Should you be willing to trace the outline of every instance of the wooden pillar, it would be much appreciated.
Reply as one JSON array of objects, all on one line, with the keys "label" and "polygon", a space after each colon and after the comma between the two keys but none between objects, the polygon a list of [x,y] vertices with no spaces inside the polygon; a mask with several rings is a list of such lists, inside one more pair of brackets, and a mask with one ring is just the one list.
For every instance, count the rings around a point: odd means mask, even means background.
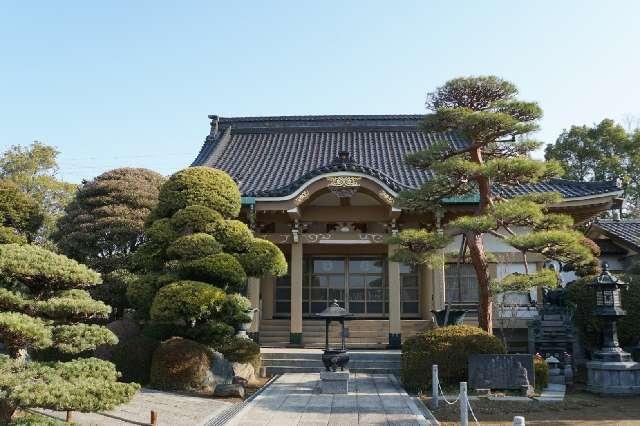
[{"label": "wooden pillar", "polygon": [[[389,260],[388,267],[389,304],[389,348],[400,348],[401,344],[401,307],[400,292],[401,288],[400,275],[400,263]],[[394,254],[397,247],[390,244],[388,247],[388,251],[389,259]]]},{"label": "wooden pillar", "polygon": [[444,252],[442,252],[442,263],[433,268],[432,272],[433,286],[433,310],[440,310],[444,309],[445,304],[446,300],[445,265],[444,263],[445,259]]},{"label": "wooden pillar", "polygon": [[290,343],[296,345],[303,345],[302,324],[302,295],[303,273],[303,246],[301,242],[293,242],[291,248],[291,308],[290,331]]},{"label": "wooden pillar", "polygon": [[275,279],[275,276],[269,275],[262,278],[261,282],[262,310],[261,315],[261,319],[265,320],[269,320],[273,319],[274,305]]},{"label": "wooden pillar", "polygon": [[420,302],[421,316],[423,320],[432,320],[433,316],[431,312],[433,309],[433,271],[431,267],[426,265],[420,266],[420,284],[421,288],[420,295]]},{"label": "wooden pillar", "polygon": [[[250,301],[253,308],[260,309],[260,278],[254,277],[249,277],[247,285],[247,296]],[[259,342],[259,334],[260,312],[258,309],[254,314],[252,323],[248,334],[255,342]]]}]

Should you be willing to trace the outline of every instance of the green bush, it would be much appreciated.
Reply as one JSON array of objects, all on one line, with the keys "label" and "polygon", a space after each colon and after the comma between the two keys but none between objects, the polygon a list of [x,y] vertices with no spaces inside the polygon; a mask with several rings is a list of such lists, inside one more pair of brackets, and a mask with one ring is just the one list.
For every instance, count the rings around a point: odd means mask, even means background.
[{"label": "green bush", "polygon": [[158,340],[142,335],[139,335],[123,341],[119,343],[114,347],[112,360],[116,366],[117,370],[122,374],[121,380],[125,382],[134,382],[144,385],[148,383],[150,379],[150,373],[153,354],[160,344]]},{"label": "green bush", "polygon": [[114,310],[120,313],[125,309],[131,307],[126,294],[129,285],[139,277],[125,269],[118,269],[108,273],[102,274],[103,279],[103,283],[91,289],[91,294],[94,298],[103,302],[110,306]]},{"label": "green bush", "polygon": [[175,232],[183,235],[197,233],[211,233],[216,225],[223,223],[224,219],[221,214],[210,208],[200,205],[190,205],[176,212],[171,219],[171,224]]},{"label": "green bush", "polygon": [[19,282],[33,290],[41,291],[45,289],[54,290],[88,287],[101,283],[101,278],[99,274],[83,265],[62,255],[57,254],[38,246],[32,245],[6,244],[0,246],[0,276],[6,282]]},{"label": "green bush", "polygon": [[157,389],[166,390],[172,390],[191,391],[208,393],[212,392],[215,384],[209,379],[212,356],[212,351],[207,347],[191,340],[175,337],[161,343],[154,353],[152,358],[150,376],[150,386]]},{"label": "green bush", "polygon": [[44,415],[28,413],[14,418],[9,424],[9,426],[65,426],[69,424],[67,423]]},{"label": "green bush", "polygon": [[224,343],[234,335],[235,329],[230,325],[216,321],[209,321],[205,323],[198,325],[193,328],[190,328],[185,331],[185,337],[187,337],[198,342],[214,348],[218,348],[224,345]]},{"label": "green bush", "polygon": [[80,324],[63,325],[55,326],[52,331],[53,345],[58,351],[68,354],[76,354],[94,350],[101,345],[114,345],[118,343],[118,339],[114,333],[107,328],[94,324],[88,324],[78,323]]},{"label": "green bush", "polygon": [[252,318],[248,313],[248,312],[252,307],[250,300],[238,293],[228,294],[225,298],[222,308],[222,317],[224,321],[235,326],[241,324],[250,322]]},{"label": "green bush", "polygon": [[171,275],[149,274],[141,276],[129,284],[126,295],[129,302],[136,310],[136,315],[141,318],[147,318],[149,314],[149,310],[159,289],[168,284],[177,280],[177,277]]},{"label": "green bush", "polygon": [[217,317],[225,299],[225,295],[224,291],[211,285],[202,282],[192,281],[179,281],[163,287],[158,292],[154,300],[150,310],[150,316],[152,320],[162,322],[170,322],[183,321],[188,325],[197,322],[201,322]]},{"label": "green bush", "polygon": [[52,344],[51,333],[51,329],[48,323],[39,318],[29,316],[21,313],[11,312],[0,312],[0,339],[5,345],[9,353],[15,356],[20,349],[44,349]]},{"label": "green bush", "polygon": [[543,389],[547,387],[548,383],[549,368],[546,362],[542,356],[536,354],[534,358],[534,367],[535,381],[535,385],[537,389]]},{"label": "green bush", "polygon": [[286,260],[282,252],[276,245],[269,241],[264,239],[254,238],[248,248],[247,252],[238,254],[237,256],[243,268],[248,276],[255,277],[261,277],[265,275],[281,276],[286,275],[288,267]]},{"label": "green bush", "polygon": [[25,236],[18,233],[18,231],[12,228],[4,226],[0,226],[0,244],[27,244],[27,240]]},{"label": "green bush", "polygon": [[211,235],[204,233],[197,233],[183,236],[174,241],[167,249],[167,255],[168,259],[175,259],[181,261],[185,261],[194,260],[215,254],[220,253],[222,250],[221,244]]},{"label": "green bush", "polygon": [[[592,277],[578,280],[567,286],[567,298],[574,312],[573,318],[574,323],[583,343],[587,349],[592,350],[600,348],[601,321],[592,314],[595,307],[595,290],[587,286],[596,278]],[[621,301],[627,315],[618,320],[618,337],[621,345],[626,348],[630,348],[637,343],[638,335],[640,328],[640,275],[630,274],[622,277],[629,285],[628,289],[621,291]]]},{"label": "green bush", "polygon": [[179,262],[177,269],[178,275],[183,279],[199,281],[210,283],[215,286],[230,291],[238,291],[245,287],[247,277],[242,267],[237,259],[232,255],[225,253],[219,253],[199,259],[190,261]]},{"label": "green bush", "polygon": [[228,340],[219,348],[219,352],[221,352],[227,360],[231,362],[259,364],[260,352],[260,346],[250,339],[239,337],[233,337]]},{"label": "green bush", "polygon": [[218,223],[213,227],[212,234],[222,245],[227,252],[232,252],[237,253],[246,251],[250,248],[254,238],[253,234],[246,224],[238,220],[230,219]]},{"label": "green bush", "polygon": [[240,193],[233,179],[226,172],[208,167],[191,167],[173,174],[165,184],[161,187],[157,209],[156,217],[169,217],[179,210],[192,205],[199,205],[211,208],[227,218],[237,217],[240,210]]},{"label": "green bush", "polygon": [[402,344],[402,366],[401,373],[404,384],[410,391],[428,390],[431,385],[431,369],[433,364],[437,364],[439,369],[439,376],[442,383],[447,384],[452,384],[467,380],[469,356],[475,354],[500,354],[505,353],[505,348],[500,339],[487,333],[480,328],[462,325],[456,325],[432,329],[409,338]]}]

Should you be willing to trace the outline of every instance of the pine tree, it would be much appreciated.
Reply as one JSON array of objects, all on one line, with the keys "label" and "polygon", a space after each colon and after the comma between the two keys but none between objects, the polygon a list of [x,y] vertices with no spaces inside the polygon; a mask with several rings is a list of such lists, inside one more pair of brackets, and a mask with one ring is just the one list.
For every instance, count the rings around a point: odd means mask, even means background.
[{"label": "pine tree", "polygon": [[[130,399],[139,387],[135,384],[117,383],[119,375],[111,363],[88,357],[98,345],[118,343],[116,336],[106,328],[96,324],[96,320],[107,318],[111,307],[91,298],[85,288],[101,283],[99,274],[72,260],[35,245],[3,244],[0,248],[0,339],[10,357],[0,357],[0,421],[8,421],[16,408],[38,407],[59,410],[73,410],[86,411],[107,410]],[[32,360],[31,356],[55,360],[47,362]]]},{"label": "pine tree", "polygon": [[[400,246],[396,259],[413,262],[429,262],[436,258],[438,251],[446,246],[454,235],[462,235],[464,247],[462,253],[468,252],[476,274],[480,293],[479,324],[486,331],[492,332],[492,293],[509,288],[521,288],[546,282],[554,285],[555,277],[544,271],[528,276],[509,275],[501,284],[493,281],[488,272],[489,257],[483,244],[483,234],[490,234],[506,242],[521,251],[526,266],[526,253],[539,253],[548,258],[572,265],[581,274],[592,274],[597,265],[595,244],[589,244],[583,235],[572,229],[573,222],[569,216],[547,212],[550,205],[561,200],[559,194],[551,193],[534,194],[506,199],[499,196],[495,189],[501,185],[530,184],[561,174],[561,167],[554,161],[543,162],[532,159],[527,155],[541,145],[525,137],[537,129],[543,110],[534,102],[527,102],[516,99],[517,88],[511,83],[494,76],[457,78],[449,81],[428,95],[426,105],[431,112],[419,126],[426,132],[457,132],[469,142],[463,147],[453,146],[447,141],[436,143],[431,148],[408,156],[406,161],[414,167],[432,171],[433,177],[420,188],[402,193],[399,202],[402,207],[417,210],[432,210],[442,207],[443,198],[459,196],[477,196],[478,205],[472,214],[451,218],[445,236],[431,230],[405,230],[391,240]],[[526,227],[531,231],[523,234],[516,233],[515,227]]]}]

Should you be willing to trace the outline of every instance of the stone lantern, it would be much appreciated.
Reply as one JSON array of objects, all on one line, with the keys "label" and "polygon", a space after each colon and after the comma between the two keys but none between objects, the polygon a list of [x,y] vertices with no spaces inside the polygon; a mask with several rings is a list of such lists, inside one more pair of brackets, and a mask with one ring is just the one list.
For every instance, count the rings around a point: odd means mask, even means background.
[{"label": "stone lantern", "polygon": [[618,341],[616,321],[626,314],[621,305],[620,288],[626,288],[627,284],[611,275],[606,264],[603,264],[603,269],[601,274],[591,286],[596,289],[596,307],[592,313],[602,320],[602,347],[592,355],[592,361],[587,363],[587,389],[593,392],[604,394],[631,395],[640,394],[640,363],[633,362],[630,355],[621,348]]},{"label": "stone lantern", "polygon": [[[344,369],[349,361],[349,357],[346,347],[345,341],[346,337],[345,320],[348,320],[353,315],[339,305],[336,299],[325,310],[316,316],[326,321],[325,332],[325,348],[322,356],[322,360],[326,370],[320,373],[322,393],[335,394],[344,394],[348,393],[349,383],[349,371]],[[341,342],[340,347],[334,348],[330,347],[329,340],[329,328],[332,321],[340,322],[341,326]]]},{"label": "stone lantern", "polygon": [[590,284],[596,291],[596,307],[593,312],[594,315],[602,319],[602,348],[593,354],[593,359],[603,361],[614,362],[631,361],[630,354],[625,352],[619,345],[617,334],[617,327],[616,323],[619,318],[625,316],[626,312],[622,309],[620,291],[621,288],[627,288],[628,285],[612,275],[608,270],[608,265],[604,262],[601,274],[594,283]]}]

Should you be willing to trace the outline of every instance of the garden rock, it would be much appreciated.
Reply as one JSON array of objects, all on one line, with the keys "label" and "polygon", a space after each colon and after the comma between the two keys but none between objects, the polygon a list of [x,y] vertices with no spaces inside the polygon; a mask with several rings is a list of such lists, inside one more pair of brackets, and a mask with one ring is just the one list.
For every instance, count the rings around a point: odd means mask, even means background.
[{"label": "garden rock", "polygon": [[245,394],[245,390],[241,385],[237,384],[219,384],[215,387],[214,396],[223,397],[233,397],[244,398]]},{"label": "garden rock", "polygon": [[[106,325],[106,328],[113,332],[118,337],[118,341],[122,343],[127,340],[140,335],[141,333],[140,328],[136,322],[130,319],[120,319],[112,322]],[[114,345],[101,345],[96,348],[95,353],[96,357],[106,360],[112,360],[113,358],[115,347]]]},{"label": "garden rock", "polygon": [[254,366],[250,363],[241,363],[236,362],[232,363],[234,378],[239,378],[248,383],[253,383],[256,379],[256,374]]},{"label": "garden rock", "polygon": [[231,384],[233,380],[234,375],[234,366],[227,360],[224,357],[221,353],[216,351],[212,351],[211,361],[210,366],[210,371],[214,380],[218,384]]}]

